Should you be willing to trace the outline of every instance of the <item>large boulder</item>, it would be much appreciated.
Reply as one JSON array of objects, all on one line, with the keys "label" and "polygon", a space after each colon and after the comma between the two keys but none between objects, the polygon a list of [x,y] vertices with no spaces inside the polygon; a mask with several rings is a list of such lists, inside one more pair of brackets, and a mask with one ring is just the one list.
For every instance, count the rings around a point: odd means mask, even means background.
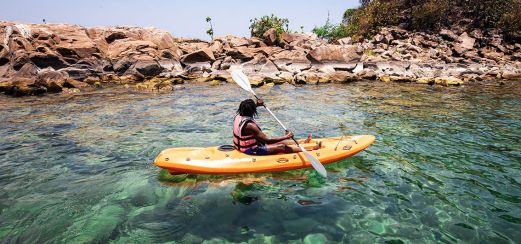
[{"label": "large boulder", "polygon": [[29,59],[36,65],[40,68],[44,68],[51,67],[55,69],[56,70],[64,68],[68,66],[68,62],[67,64],[61,57],[54,54],[48,53],[44,54],[40,53],[34,53],[30,54]]},{"label": "large boulder", "polygon": [[211,49],[207,48],[202,49],[185,55],[181,57],[181,62],[186,64],[202,62],[211,62],[215,61],[215,58]]},{"label": "large boulder", "polygon": [[319,63],[347,63],[356,62],[360,61],[361,57],[361,53],[359,51],[358,47],[351,45],[346,45],[342,46],[336,45],[328,45],[324,46],[318,47],[312,50],[307,54],[307,58],[312,62]]},{"label": "large boulder", "polygon": [[129,58],[125,57],[126,58],[119,59],[113,66],[113,71],[120,75],[124,74],[135,62],[135,61]]},{"label": "large boulder", "polygon": [[457,42],[454,46],[454,52],[458,54],[458,55],[462,55],[465,52],[474,48],[475,40],[475,39],[469,36],[468,35],[465,31],[464,33],[459,36],[457,40]]},{"label": "large boulder", "polygon": [[25,64],[12,76],[17,77],[30,78],[35,77],[38,73],[38,67],[31,63],[27,63]]},{"label": "large boulder", "polygon": [[139,73],[146,77],[151,77],[159,75],[164,69],[158,62],[154,61],[140,61],[136,63],[135,68]]},{"label": "large boulder", "polygon": [[271,45],[275,45],[277,42],[277,34],[275,29],[274,28],[270,28],[270,29],[266,31],[263,35],[263,37],[264,43],[271,46]]}]

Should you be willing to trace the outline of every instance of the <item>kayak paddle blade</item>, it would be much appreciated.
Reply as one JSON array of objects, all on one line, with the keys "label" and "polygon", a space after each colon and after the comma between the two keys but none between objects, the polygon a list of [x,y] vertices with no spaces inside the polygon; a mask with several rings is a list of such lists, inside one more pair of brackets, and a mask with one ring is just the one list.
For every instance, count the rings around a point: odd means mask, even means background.
[{"label": "kayak paddle blade", "polygon": [[237,70],[232,70],[231,73],[232,78],[240,87],[249,92],[252,92],[251,86],[249,81],[248,79],[241,70],[235,69]]},{"label": "kayak paddle blade", "polygon": [[327,178],[327,173],[325,168],[320,162],[320,161],[304,149],[303,147],[299,145],[300,148],[305,157],[311,162],[311,164],[316,171],[322,176],[326,178]]}]

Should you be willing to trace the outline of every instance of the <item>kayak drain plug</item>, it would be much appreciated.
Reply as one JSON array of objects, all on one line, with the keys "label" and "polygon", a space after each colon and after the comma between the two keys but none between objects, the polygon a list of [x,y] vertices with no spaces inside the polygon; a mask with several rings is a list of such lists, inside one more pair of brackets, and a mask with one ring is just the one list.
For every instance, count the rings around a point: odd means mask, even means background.
[{"label": "kayak drain plug", "polygon": [[165,157],[165,161],[169,161],[169,157]]}]

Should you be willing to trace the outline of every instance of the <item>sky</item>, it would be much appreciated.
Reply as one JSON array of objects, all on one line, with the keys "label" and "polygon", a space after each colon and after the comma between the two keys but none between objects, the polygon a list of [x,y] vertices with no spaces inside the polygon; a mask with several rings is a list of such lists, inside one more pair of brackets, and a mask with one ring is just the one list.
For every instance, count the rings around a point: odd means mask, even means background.
[{"label": "sky", "polygon": [[85,0],[81,1],[71,0],[17,0],[2,2],[0,10],[0,21],[9,21],[27,23],[42,23],[43,18],[48,23],[57,23],[78,24],[86,27],[105,26],[127,26],[156,27],[171,32],[174,36],[194,38],[209,39],[206,30],[210,27],[205,20],[207,16],[211,16],[215,36],[222,36],[230,34],[238,36],[250,36],[249,28],[250,19],[273,14],[277,16],[289,19],[290,29],[300,31],[300,26],[304,26],[304,31],[311,31],[315,26],[324,25],[329,11],[331,23],[339,23],[345,10],[359,6],[358,0],[323,0],[317,1],[299,0],[265,0],[261,1],[245,0],[186,0],[182,1],[176,0]]}]

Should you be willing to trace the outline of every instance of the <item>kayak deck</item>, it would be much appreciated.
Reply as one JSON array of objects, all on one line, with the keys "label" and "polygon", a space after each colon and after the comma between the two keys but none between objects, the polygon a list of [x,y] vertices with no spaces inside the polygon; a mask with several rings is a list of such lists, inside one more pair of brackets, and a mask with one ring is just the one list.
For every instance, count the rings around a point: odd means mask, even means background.
[{"label": "kayak deck", "polygon": [[[223,151],[216,147],[183,147],[179,148],[172,148],[163,150],[155,159],[154,164],[159,167],[165,169],[174,174],[184,173],[203,174],[231,174],[284,171],[297,169],[311,167],[310,163],[302,153],[279,154],[273,155],[248,155],[236,150]],[[371,135],[360,135],[356,136],[350,136],[314,139],[307,143],[302,145],[323,164],[335,162],[354,155],[366,148],[374,142],[375,137]],[[316,150],[310,151],[319,141],[322,142],[321,148]]]}]

